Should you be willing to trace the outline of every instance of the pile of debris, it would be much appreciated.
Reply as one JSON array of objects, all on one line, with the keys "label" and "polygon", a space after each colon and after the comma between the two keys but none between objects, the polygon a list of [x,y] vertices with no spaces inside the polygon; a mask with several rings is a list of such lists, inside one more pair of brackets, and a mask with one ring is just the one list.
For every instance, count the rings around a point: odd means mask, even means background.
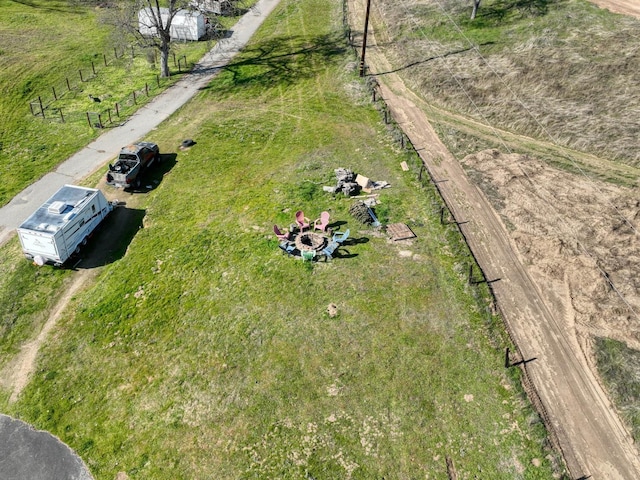
[{"label": "pile of debris", "polygon": [[368,178],[354,172],[348,169],[339,168],[334,170],[337,181],[336,187],[328,186],[323,187],[323,190],[334,194],[342,192],[347,197],[359,194],[361,192],[370,193],[374,190],[378,190],[389,187],[391,186],[387,181],[373,182]]},{"label": "pile of debris", "polygon": [[361,223],[366,224],[370,224],[376,227],[381,225],[370,206],[366,202],[359,201],[350,206],[349,212],[353,217]]}]

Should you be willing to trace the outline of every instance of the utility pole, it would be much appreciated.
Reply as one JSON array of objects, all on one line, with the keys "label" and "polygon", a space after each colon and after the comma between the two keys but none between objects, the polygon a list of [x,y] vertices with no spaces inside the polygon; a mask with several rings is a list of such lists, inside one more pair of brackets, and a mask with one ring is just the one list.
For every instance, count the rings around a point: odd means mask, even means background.
[{"label": "utility pole", "polygon": [[367,39],[368,26],[369,20],[369,16],[371,0],[367,0],[367,4],[366,8],[365,19],[364,31],[363,38],[362,51],[360,63],[360,70],[359,72],[361,77],[364,77],[365,73],[365,58]]}]

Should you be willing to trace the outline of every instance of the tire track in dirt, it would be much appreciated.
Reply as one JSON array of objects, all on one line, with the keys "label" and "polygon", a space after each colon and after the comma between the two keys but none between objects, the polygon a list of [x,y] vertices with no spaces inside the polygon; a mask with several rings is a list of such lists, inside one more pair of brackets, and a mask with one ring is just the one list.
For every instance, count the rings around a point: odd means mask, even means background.
[{"label": "tire track in dirt", "polygon": [[[556,318],[547,305],[538,287],[523,265],[523,261],[501,221],[482,192],[469,181],[460,164],[447,150],[436,135],[420,105],[420,100],[407,89],[395,73],[377,75],[383,97],[397,122],[411,140],[430,172],[457,222],[470,222],[460,227],[487,279],[492,281],[492,289],[507,325],[523,359],[536,359],[524,366],[526,375],[531,379],[546,414],[552,440],[554,432],[572,478],[589,477],[596,479],[625,479],[640,478],[640,463],[630,436],[614,411],[581,350],[577,338],[569,333],[563,318]],[[392,70],[376,47],[374,39],[367,51],[368,64],[372,72],[388,72]],[[362,1],[354,0],[350,2],[353,26],[363,24],[364,6]]]},{"label": "tire track in dirt", "polygon": [[6,373],[0,374],[0,380],[6,389],[12,392],[8,403],[14,403],[28,382],[35,368],[37,355],[41,347],[44,343],[74,295],[87,283],[91,276],[90,270],[81,270],[75,273],[73,280],[64,288],[64,293],[52,310],[48,318],[37,336],[29,342],[23,345],[19,353],[5,369]]}]

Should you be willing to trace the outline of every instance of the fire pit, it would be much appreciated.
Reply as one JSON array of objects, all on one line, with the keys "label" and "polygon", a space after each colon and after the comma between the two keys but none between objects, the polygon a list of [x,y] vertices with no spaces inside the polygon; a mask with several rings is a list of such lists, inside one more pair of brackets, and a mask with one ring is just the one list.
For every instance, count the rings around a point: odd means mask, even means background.
[{"label": "fire pit", "polygon": [[320,251],[326,246],[327,240],[323,235],[317,233],[311,232],[303,232],[296,236],[295,241],[296,248],[300,251]]}]

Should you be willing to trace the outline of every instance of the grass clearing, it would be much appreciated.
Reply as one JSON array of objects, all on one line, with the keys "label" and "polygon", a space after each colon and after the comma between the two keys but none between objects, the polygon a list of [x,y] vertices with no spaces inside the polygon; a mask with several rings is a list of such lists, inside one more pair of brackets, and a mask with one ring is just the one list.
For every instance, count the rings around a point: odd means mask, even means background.
[{"label": "grass clearing", "polygon": [[[122,122],[138,108],[181,77],[186,70],[185,65],[193,65],[213,46],[214,42],[173,43],[170,59],[172,78],[158,80],[159,64],[153,53],[131,48],[103,21],[108,9],[81,7],[64,0],[34,0],[27,3],[0,0],[0,88],[3,92],[0,103],[0,206],[5,204],[25,187],[54,168],[99,135],[102,130],[91,127],[86,115],[89,111],[92,125],[98,124],[98,113],[103,125],[109,126],[109,116],[115,124]],[[38,96],[45,107],[45,117],[32,115],[31,102],[36,113],[40,111]],[[228,28],[239,18],[222,17],[224,26]],[[94,102],[89,96],[100,98],[101,103]]]},{"label": "grass clearing", "polygon": [[[419,185],[414,172],[402,172],[399,163],[406,159],[360,88],[355,64],[341,36],[340,3],[315,0],[283,1],[245,51],[196,98],[149,136],[168,153],[185,138],[194,138],[196,146],[177,153],[177,160],[158,188],[138,200],[146,213],[144,225],[130,244],[126,256],[103,268],[93,288],[78,295],[41,352],[36,375],[15,404],[8,405],[4,392],[0,393],[1,409],[55,434],[78,452],[97,479],[112,479],[121,471],[131,479],[256,478],[444,478],[447,457],[452,458],[460,477],[548,479],[558,471],[541,423],[522,392],[515,372],[503,370],[503,347],[509,345],[499,318],[490,314],[487,286],[468,286],[466,278],[470,256],[453,226],[439,224],[439,201],[432,188]],[[418,236],[414,241],[393,244],[385,236],[353,222],[348,213],[351,200],[322,192],[322,185],[335,183],[333,170],[342,166],[393,185],[381,194],[381,208],[389,222],[407,222]],[[273,224],[288,225],[299,208],[313,219],[324,209],[352,235],[341,255],[332,262],[305,263],[281,254],[271,231]],[[19,276],[24,280],[36,271],[28,263]],[[338,316],[327,315],[328,304],[337,304]],[[13,251],[7,261],[25,262]]]}]

